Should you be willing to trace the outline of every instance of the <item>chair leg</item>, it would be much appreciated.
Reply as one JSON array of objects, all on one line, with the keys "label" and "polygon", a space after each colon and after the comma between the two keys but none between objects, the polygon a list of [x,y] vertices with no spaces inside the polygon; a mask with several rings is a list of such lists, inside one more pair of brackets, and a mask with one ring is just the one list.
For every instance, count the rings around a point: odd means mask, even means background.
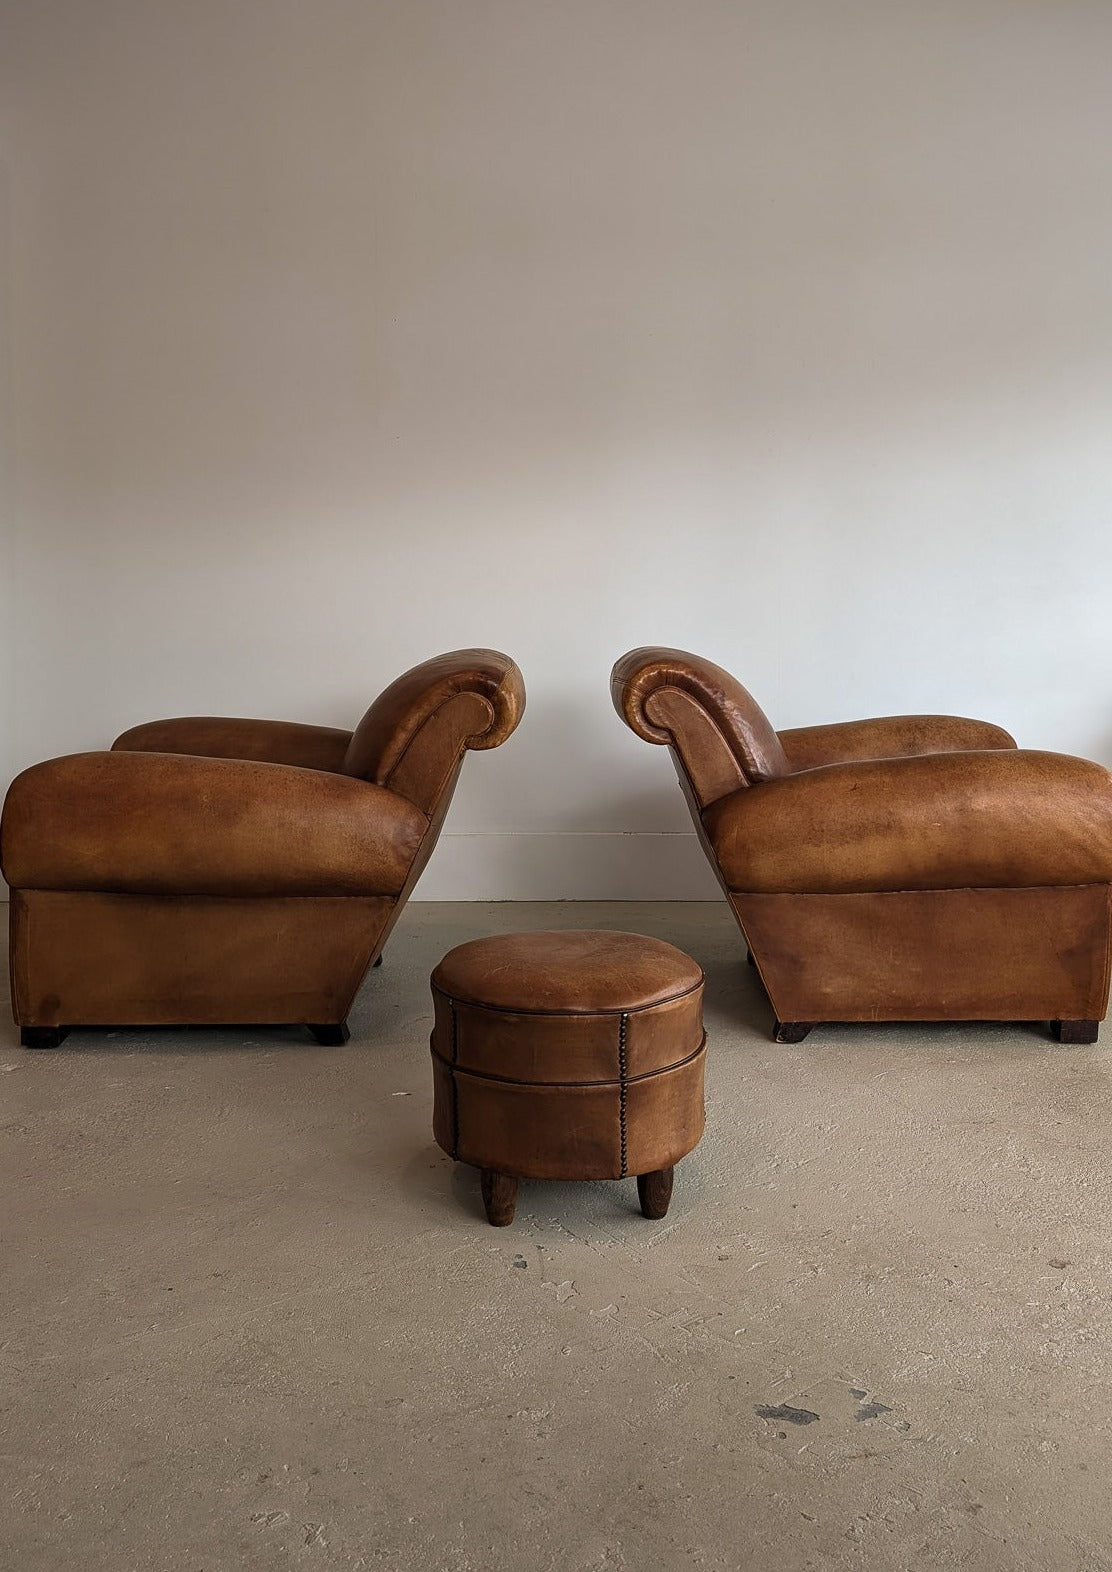
[{"label": "chair leg", "polygon": [[350,1038],[349,1024],[345,1020],[338,1023],[314,1024],[309,1024],[308,1029],[319,1045],[326,1046],[342,1046],[348,1042]]},{"label": "chair leg", "polygon": [[57,1027],[22,1027],[20,1031],[20,1040],[23,1047],[29,1049],[53,1049],[58,1047],[68,1034],[69,1027],[61,1026]]},{"label": "chair leg", "polygon": [[376,969],[382,966],[383,962],[383,953],[380,952],[373,963],[373,969]]},{"label": "chair leg", "polygon": [[776,1021],[774,1025],[773,1040],[778,1043],[798,1043],[804,1040],[817,1023],[813,1022],[788,1021]]},{"label": "chair leg", "polygon": [[512,1223],[515,1215],[518,1179],[484,1167],[481,1171],[481,1192],[488,1222],[495,1227],[504,1227]]},{"label": "chair leg", "polygon": [[649,1219],[657,1220],[666,1217],[673,1189],[674,1167],[670,1167],[637,1176],[638,1195],[643,1216]]},{"label": "chair leg", "polygon": [[1091,1044],[1097,1041],[1099,1022],[1092,1020],[1056,1020],[1051,1023],[1052,1032],[1057,1041],[1064,1044]]}]

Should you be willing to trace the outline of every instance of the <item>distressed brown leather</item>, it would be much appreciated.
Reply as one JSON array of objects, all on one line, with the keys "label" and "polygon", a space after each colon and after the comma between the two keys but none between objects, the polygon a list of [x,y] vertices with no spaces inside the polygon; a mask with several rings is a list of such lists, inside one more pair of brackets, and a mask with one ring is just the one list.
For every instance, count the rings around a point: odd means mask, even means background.
[{"label": "distressed brown leather", "polygon": [[555,930],[496,935],[473,940],[452,950],[433,972],[433,987],[459,1000],[498,1009],[564,1013],[589,1013],[640,1010],[698,988],[704,979],[700,966],[686,954],[665,941],[642,935],[610,930]]},{"label": "distressed brown leather", "polygon": [[721,800],[706,810],[702,819],[728,887],[736,891],[820,892],[1083,884],[1112,882],[1112,774],[1096,763],[1052,753],[1013,750],[978,753],[962,752],[824,766]]},{"label": "distressed brown leather", "polygon": [[1109,886],[1085,885],[1064,888],[962,889],[850,894],[736,894],[731,901],[749,942],[778,1021],[934,1020],[1100,1020],[1105,1012],[1109,985]]},{"label": "distressed brown leather", "polygon": [[598,931],[509,934],[471,942],[449,953],[433,972],[434,1026],[431,1041],[434,1075],[434,1132],[441,1147],[460,1160],[518,1178],[618,1178],[672,1167],[697,1144],[703,1129],[703,1085],[702,972],[695,962],[672,946],[641,935]]},{"label": "distressed brown leather", "polygon": [[206,717],[181,717],[137,725],[120,735],[112,745],[113,750],[194,755],[285,764],[313,770],[340,771],[351,739],[351,731],[292,722]]},{"label": "distressed brown leather", "polygon": [[[785,769],[729,785],[730,761],[742,758],[747,744],[729,734],[736,715],[720,696],[734,680],[692,654],[651,648],[627,654],[616,665],[611,689],[620,715],[646,740],[670,745],[702,844],[737,916],[780,1021],[900,1019],[1100,1020],[1107,1009],[1110,942],[1109,891],[1112,886],[1112,775],[1100,765],[1060,754],[1019,750],[1003,728],[958,716],[896,716],[781,732]],[[672,725],[652,725],[657,706],[671,706]],[[683,718],[679,718],[677,673],[682,674]],[[736,723],[739,733],[753,725],[748,711]]]},{"label": "distressed brown leather", "polygon": [[19,1025],[37,1027],[126,1025],[311,1024],[344,1021],[398,902],[391,897],[190,897],[31,890],[10,896],[12,994],[19,999]]},{"label": "distressed brown leather", "polygon": [[661,647],[647,647],[629,652],[615,664],[610,683],[615,706],[630,727],[645,740],[669,745],[678,753],[703,802],[714,800],[702,786],[704,761],[717,774],[727,775],[726,758],[733,760],[737,786],[776,778],[788,772],[788,763],[778,736],[760,706],[737,680],[719,667],[679,650]]},{"label": "distressed brown leather", "polygon": [[829,764],[949,752],[1015,748],[1015,739],[1005,730],[988,722],[944,715],[917,715],[886,717],[783,730],[778,734],[792,773]]},{"label": "distressed brown leather", "polygon": [[34,766],[11,784],[0,825],[0,863],[12,889],[13,1013],[20,1026],[300,1021],[323,1025],[341,1022],[367,969],[374,962],[435,844],[467,747],[496,747],[515,727],[525,704],[520,672],[498,652],[470,650],[437,657],[400,678],[371,709],[376,752],[390,785],[345,769],[352,733],[291,723],[193,717],[152,723],[125,731],[110,752],[70,756]]},{"label": "distressed brown leather", "polygon": [[[621,1135],[622,1100],[620,1083],[594,1085],[530,1086],[451,1070],[442,1060],[434,1059],[434,1136],[440,1146],[457,1160],[522,1179],[615,1179],[672,1168],[698,1144],[704,1128],[703,1094],[705,1047],[686,1064],[626,1085],[627,1142],[623,1160]],[[458,1123],[458,1139],[454,1139],[453,1105]]]},{"label": "distressed brown leather", "polygon": [[472,649],[434,658],[397,679],[372,703],[352,737],[342,766],[347,774],[403,791],[429,814],[432,795],[441,789],[446,778],[441,759],[446,750],[454,760],[465,748],[480,750],[499,746],[516,728],[525,707],[525,694],[520,672],[509,658],[488,650]]},{"label": "distressed brown leather", "polygon": [[424,815],[407,800],[385,789],[340,775],[260,762],[153,753],[104,752],[66,756],[31,767],[13,782],[5,804],[0,839],[6,876],[15,888],[207,895],[398,895],[429,824]]}]

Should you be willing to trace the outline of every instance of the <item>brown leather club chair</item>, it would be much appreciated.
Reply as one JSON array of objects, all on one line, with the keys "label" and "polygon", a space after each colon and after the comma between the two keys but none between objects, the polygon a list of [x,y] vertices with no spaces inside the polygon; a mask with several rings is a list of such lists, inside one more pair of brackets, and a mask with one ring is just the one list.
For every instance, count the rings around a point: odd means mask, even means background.
[{"label": "brown leather club chair", "polygon": [[355,731],[273,721],[191,718],[154,722],[125,732],[108,752],[77,754],[34,765],[12,782],[0,826],[0,861],[11,888],[10,939],[13,1011],[25,1047],[54,1047],[72,1026],[302,1022],[324,1044],[347,1040],[346,1015],[436,843],[466,750],[496,748],[514,731],[526,702],[520,672],[508,656],[478,648],[439,655],[401,676],[376,699]]},{"label": "brown leather club chair", "polygon": [[727,672],[696,656],[664,647],[626,653],[613,669],[612,694],[617,711],[640,738],[670,747],[700,839],[726,893],[775,1012],[775,1040],[795,1043],[821,1021],[1049,1020],[1061,1041],[1093,1042],[1108,1001],[1112,864],[1112,774],[1096,763],[1053,753],[1018,750],[1010,734],[988,723],[946,716],[891,717],[777,732],[746,689]]}]

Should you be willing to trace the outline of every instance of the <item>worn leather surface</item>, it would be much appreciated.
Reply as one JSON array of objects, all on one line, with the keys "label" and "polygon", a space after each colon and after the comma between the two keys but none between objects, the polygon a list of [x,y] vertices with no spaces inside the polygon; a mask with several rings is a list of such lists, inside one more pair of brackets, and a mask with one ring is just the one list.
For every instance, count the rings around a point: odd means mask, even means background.
[{"label": "worn leather surface", "polygon": [[382,788],[340,775],[259,762],[164,754],[107,752],[66,756],[31,767],[13,782],[5,804],[0,839],[5,876],[14,888],[120,891],[189,895],[398,895],[427,828],[425,816],[405,799]]},{"label": "worn leather surface", "polygon": [[736,894],[732,903],[751,947],[777,1019],[792,1021],[934,1020],[1100,1020],[1106,1014],[1109,982],[1109,886],[1090,885],[1065,888],[961,889],[832,895]]},{"label": "worn leather surface", "polygon": [[[692,780],[699,782],[701,757],[706,753],[718,761],[722,746],[732,755],[744,779],[750,783],[776,778],[788,772],[788,763],[781,742],[766,715],[742,684],[720,667],[680,650],[663,647],[646,647],[629,652],[614,665],[610,688],[616,709],[634,731],[646,740],[671,745],[679,753]],[[674,703],[669,690],[676,690],[695,702],[688,705]]]},{"label": "worn leather surface", "polygon": [[[550,1179],[614,1179],[673,1167],[698,1144],[704,1128],[703,1088],[705,1048],[685,1065],[627,1084],[623,1122],[622,1088],[617,1084],[530,1086],[454,1072],[443,1061],[434,1058],[434,1135],[439,1145],[458,1160],[521,1178]],[[622,1122],[627,1130],[623,1162]]]},{"label": "worn leather surface", "polygon": [[433,970],[432,987],[456,999],[509,1011],[578,1013],[636,1011],[699,988],[704,978],[700,966],[686,954],[665,941],[642,935],[609,930],[553,931],[495,935],[470,941],[451,950]]},{"label": "worn leather surface", "polygon": [[398,902],[388,898],[285,897],[239,898],[13,890],[10,913],[13,998],[18,1000],[17,1019],[21,1025],[157,1025],[247,1023],[330,1023],[344,1020]]},{"label": "worn leather surface", "polygon": [[827,766],[734,794],[705,810],[703,822],[728,886],[733,890],[769,892],[898,890],[982,886],[1087,884],[1112,880],[1112,775],[1098,764],[1060,754],[1013,750],[955,753]]},{"label": "worn leather surface", "polygon": [[525,704],[521,675],[509,658],[491,651],[465,651],[434,658],[400,677],[369,710],[360,744],[385,781],[365,780],[349,758],[353,735],[341,730],[282,722],[189,717],[130,728],[109,752],[73,756],[36,765],[12,783],[0,828],[0,861],[15,894],[12,905],[13,1014],[20,1025],[289,1021],[335,1022],[343,1018],[360,980],[378,953],[434,847],[467,748],[496,747],[515,727]]},{"label": "worn leather surface", "polygon": [[461,696],[468,695],[473,702],[453,707],[461,725],[456,748],[486,749],[499,746],[515,729],[525,708],[525,691],[520,671],[508,656],[489,649],[467,649],[439,655],[402,675],[375,700],[354,732],[344,763],[346,773],[387,786],[425,727],[442,708]]},{"label": "worn leather surface", "polygon": [[671,1166],[695,1146],[703,1129],[703,1085],[702,972],[695,962],[668,944],[638,935],[593,931],[501,935],[460,946],[444,958],[433,973],[434,1025],[431,1041],[434,1073],[434,1134],[446,1151],[464,1161],[522,1178],[616,1178]]},{"label": "worn leather surface", "polygon": [[186,717],[145,723],[127,730],[113,742],[112,750],[183,754],[261,761],[327,771],[340,771],[352,736],[351,731],[292,722],[208,717]]},{"label": "worn leather surface", "polygon": [[1013,748],[1016,742],[1006,730],[985,721],[942,715],[903,715],[782,730],[778,734],[792,772],[834,763],[921,755],[942,752]]},{"label": "worn leather surface", "polygon": [[750,745],[753,717],[745,705],[723,699],[738,687],[718,667],[674,651],[649,649],[629,653],[615,665],[611,688],[619,711],[639,736],[671,747],[701,843],[738,917],[780,1021],[903,1019],[1096,1020],[1107,1008],[1112,868],[1112,777],[1101,765],[1056,754],[1018,750],[1007,731],[985,722],[950,716],[900,716],[788,730],[780,734],[784,769],[730,776]]}]

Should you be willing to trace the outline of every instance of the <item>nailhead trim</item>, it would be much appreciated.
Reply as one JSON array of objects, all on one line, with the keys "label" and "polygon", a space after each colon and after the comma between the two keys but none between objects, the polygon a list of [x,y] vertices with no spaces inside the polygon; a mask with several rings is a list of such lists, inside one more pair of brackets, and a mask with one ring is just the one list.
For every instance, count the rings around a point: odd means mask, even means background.
[{"label": "nailhead trim", "polygon": [[459,1114],[459,1094],[455,1068],[458,1061],[458,1021],[455,1000],[450,1000],[451,1020],[451,1058],[450,1077],[452,1100],[452,1158],[458,1160],[460,1125]]},{"label": "nailhead trim", "polygon": [[620,1155],[622,1177],[627,1176],[627,1048],[628,1014],[624,1011],[620,1017],[618,1048],[620,1085],[619,1094]]}]

